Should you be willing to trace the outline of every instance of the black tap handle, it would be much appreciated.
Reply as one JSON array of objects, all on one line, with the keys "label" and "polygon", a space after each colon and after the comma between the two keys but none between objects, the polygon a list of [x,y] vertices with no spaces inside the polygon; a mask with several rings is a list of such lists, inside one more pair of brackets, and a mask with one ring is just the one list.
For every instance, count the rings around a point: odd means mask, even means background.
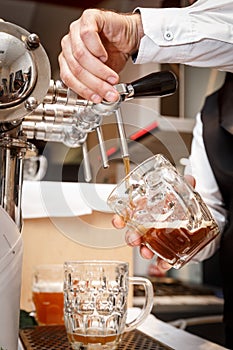
[{"label": "black tap handle", "polygon": [[134,98],[159,96],[164,96],[172,94],[176,91],[177,85],[177,80],[175,75],[170,71],[159,71],[161,72],[152,73],[139,79],[135,81],[130,84],[133,88],[134,91],[133,96]]}]

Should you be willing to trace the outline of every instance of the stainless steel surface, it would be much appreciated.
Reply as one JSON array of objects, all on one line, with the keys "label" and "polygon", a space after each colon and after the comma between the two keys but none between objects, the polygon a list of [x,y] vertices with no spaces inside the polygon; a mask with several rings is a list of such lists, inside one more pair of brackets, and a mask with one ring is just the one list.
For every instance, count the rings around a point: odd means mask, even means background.
[{"label": "stainless steel surface", "polygon": [[42,46],[40,45],[38,37],[28,32],[20,27],[10,23],[1,21],[0,24],[0,79],[0,122],[13,121],[21,119],[28,114],[28,111],[25,102],[28,97],[33,97],[36,104],[42,101],[47,92],[50,79],[50,64],[47,56]]},{"label": "stainless steel surface", "polygon": [[88,182],[90,182],[92,180],[92,176],[90,162],[88,154],[88,151],[86,142],[85,141],[82,145],[83,158],[84,172],[85,181]]},{"label": "stainless steel surface", "polygon": [[[20,337],[23,344],[23,349],[28,350],[39,350],[43,349],[54,350],[72,350],[68,343],[65,328],[61,326],[41,326],[39,327],[24,329],[20,331]],[[146,350],[144,349],[153,350],[172,350],[171,347],[166,345],[155,339],[154,339],[138,330],[133,331],[124,333],[122,337],[122,341],[117,349],[122,350]]]},{"label": "stainless steel surface", "polygon": [[97,127],[96,130],[98,140],[102,162],[104,168],[108,168],[109,166],[109,164],[106,149],[104,142],[103,135],[101,127]]},{"label": "stainless steel surface", "polygon": [[120,138],[121,147],[121,151],[122,157],[126,157],[129,156],[128,145],[126,140],[126,136],[124,126],[122,117],[120,107],[119,109],[115,111],[115,116],[117,124],[119,136]]},{"label": "stainless steel surface", "polygon": [[35,108],[43,99],[47,92],[50,79],[50,65],[47,56],[36,35],[30,33],[18,26],[1,20],[0,25],[0,127],[1,132],[0,147],[0,167],[1,195],[0,202],[3,207],[21,229],[21,192],[23,177],[23,159],[27,150],[34,151],[34,147],[27,142],[26,136],[22,133],[21,122],[24,116],[28,114],[28,110],[29,106]]},{"label": "stainless steel surface", "polygon": [[[153,312],[157,315],[161,316],[165,321],[170,321],[169,317],[176,317],[178,313],[181,315],[186,313],[193,316],[195,313],[206,314],[210,313],[213,314],[222,314],[223,308],[223,298],[221,289],[214,287],[202,285],[201,284],[184,282],[170,277],[151,277],[150,279],[154,288],[154,307]],[[138,306],[142,305],[143,297],[143,292],[137,287],[134,291],[134,305]]]},{"label": "stainless steel surface", "polygon": [[[179,350],[184,348],[186,350],[208,350],[212,349],[219,350],[227,349],[226,348],[202,337],[191,334],[188,332],[177,328],[167,323],[160,320],[153,315],[149,315],[145,322],[141,325],[137,331],[124,335],[122,347],[118,348],[123,350],[134,349],[142,350],[147,349],[155,349],[160,350],[161,348]],[[36,348],[39,345],[41,350],[41,343],[37,342],[38,338],[35,331],[33,338],[33,329],[26,329],[21,332],[30,332],[26,336],[27,341],[35,341],[32,345]],[[60,343],[61,331],[58,335],[54,332],[53,342],[57,342],[53,348],[55,350]],[[134,317],[140,311],[136,308],[131,308],[129,314],[130,317]],[[48,346],[47,341],[49,337],[43,337],[44,344]],[[20,345],[18,350],[22,350],[26,348]],[[65,349],[64,345],[58,349]]]},{"label": "stainless steel surface", "polygon": [[115,114],[121,143],[123,156],[128,155],[127,143],[123,123],[119,109],[121,102],[129,97],[139,97],[141,93],[149,92],[152,96],[154,87],[156,96],[163,96],[168,86],[176,89],[175,78],[170,72],[153,73],[133,83],[137,88],[132,89],[130,84],[121,84],[115,87],[119,90],[119,100],[113,103],[104,102],[97,104],[79,99],[73,91],[65,87],[63,82],[50,80],[50,63],[37,35],[28,32],[20,27],[10,23],[2,21],[0,25],[0,107],[1,169],[0,173],[1,193],[0,202],[9,214],[21,229],[21,190],[23,178],[23,160],[27,151],[34,147],[26,141],[33,138],[39,140],[61,142],[71,148],[83,146],[85,174],[87,181],[91,180],[90,166],[87,153],[86,140],[89,133],[96,130],[100,147],[100,151],[104,168],[109,166],[102,133],[100,128],[104,117]]},{"label": "stainless steel surface", "polygon": [[1,187],[1,191],[0,204],[12,218],[21,230],[22,225],[21,212],[21,196],[22,192],[23,170],[23,159],[25,155],[27,150],[34,151],[34,146],[23,139],[6,136],[0,139],[0,167]]},{"label": "stainless steel surface", "polygon": [[[223,304],[224,302],[221,289],[201,284],[186,282],[169,277],[152,277],[151,279],[154,287],[154,305],[152,311],[153,314],[161,320],[170,324],[180,329],[184,329],[189,333],[201,336],[203,338],[224,346],[224,329],[222,321],[223,309]],[[134,306],[141,307],[143,300],[143,293],[139,290],[135,290],[133,301]]]}]

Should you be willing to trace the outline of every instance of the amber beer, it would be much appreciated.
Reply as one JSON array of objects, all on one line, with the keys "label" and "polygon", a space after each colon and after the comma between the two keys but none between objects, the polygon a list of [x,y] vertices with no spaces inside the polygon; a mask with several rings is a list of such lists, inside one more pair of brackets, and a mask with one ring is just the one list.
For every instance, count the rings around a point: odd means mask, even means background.
[{"label": "amber beer", "polygon": [[123,160],[125,173],[126,177],[129,173],[130,171],[130,160],[129,156],[125,156],[127,157],[123,157]]},{"label": "amber beer", "polygon": [[58,292],[33,291],[33,300],[36,310],[36,318],[39,325],[59,325],[64,324],[63,301],[64,300],[63,293],[62,291]]},{"label": "amber beer", "polygon": [[[158,228],[152,227],[148,229],[140,227],[140,231],[143,232],[142,239],[143,243],[148,246],[151,250],[156,252],[159,255],[167,260],[172,265],[180,261],[180,268],[182,265],[182,257],[184,261],[184,263],[188,262],[187,257],[189,257],[189,261],[196,253],[198,249],[199,250],[209,243],[212,237],[213,240],[215,237],[212,232],[213,228],[213,224],[210,222],[205,225],[207,226],[202,226],[195,230],[190,231],[186,228],[181,226],[179,227],[163,227]],[[201,247],[200,242],[203,242]]]},{"label": "amber beer", "polygon": [[124,158],[123,156],[123,161],[125,173],[126,178],[127,186],[129,189],[130,206],[133,208],[134,207],[132,199],[132,191],[129,181],[129,179],[127,179],[127,175],[129,175],[130,171],[130,160],[129,156],[125,156]]},{"label": "amber beer", "polygon": [[121,336],[116,334],[111,334],[109,331],[109,334],[103,335],[100,334],[103,332],[97,330],[93,330],[90,332],[94,334],[92,335],[77,334],[78,332],[71,334],[72,333],[67,333],[67,336],[70,343],[81,343],[85,345],[92,344],[99,344],[106,345],[106,344],[110,345],[110,343],[114,342],[114,348],[116,342],[119,341]]},{"label": "amber beer", "polygon": [[35,308],[36,314],[36,318],[39,325],[60,325],[64,324],[64,320],[63,309],[64,305],[63,286],[63,266],[58,264],[46,264],[44,265],[38,265],[34,268],[32,286],[32,298]]}]

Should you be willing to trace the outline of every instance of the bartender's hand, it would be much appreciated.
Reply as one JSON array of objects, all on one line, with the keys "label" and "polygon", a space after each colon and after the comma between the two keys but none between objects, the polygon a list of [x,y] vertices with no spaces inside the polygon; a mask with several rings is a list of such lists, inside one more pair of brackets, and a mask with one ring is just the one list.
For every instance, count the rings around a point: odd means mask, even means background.
[{"label": "bartender's hand", "polygon": [[119,96],[113,86],[119,82],[119,78],[118,74],[124,67],[129,57],[137,51],[141,39],[144,34],[142,26],[140,14],[119,14],[114,12],[95,9],[89,9],[84,11],[82,15],[78,20],[71,23],[69,33],[61,40],[62,51],[59,57],[60,71],[60,76],[64,83],[82,97],[95,103],[99,103],[104,99],[110,102],[116,101]]},{"label": "bartender's hand", "polygon": [[[154,253],[147,247],[142,243],[141,234],[135,230],[127,230],[125,238],[126,242],[129,246],[134,247],[139,246],[140,248],[140,253],[143,258],[148,259],[152,259],[154,255]],[[162,274],[161,275],[168,271],[172,266],[165,261],[159,257],[157,257],[156,262],[157,273],[158,271]],[[114,227],[118,229],[121,229],[125,227],[125,223],[123,219],[119,216],[115,214],[113,217],[112,222]],[[189,183],[192,187],[195,187],[195,180],[192,176],[188,175],[185,175],[185,178]]]},{"label": "bartender's hand", "polygon": [[[143,258],[148,259],[152,259],[154,255],[154,253],[142,243],[141,235],[139,232],[135,231],[128,230],[126,233],[125,238],[127,245],[134,247],[140,246],[140,253]],[[157,257],[155,265],[156,265],[157,273],[159,275],[164,275],[172,266],[165,261],[159,257]],[[113,217],[112,222],[114,227],[118,229],[121,229],[125,227],[125,224],[123,219],[119,216],[115,214]]]}]

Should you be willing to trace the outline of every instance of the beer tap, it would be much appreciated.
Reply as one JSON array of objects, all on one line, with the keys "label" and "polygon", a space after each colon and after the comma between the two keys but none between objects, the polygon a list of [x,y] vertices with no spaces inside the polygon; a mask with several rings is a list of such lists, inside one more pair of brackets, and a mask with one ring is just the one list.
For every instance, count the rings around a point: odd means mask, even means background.
[{"label": "beer tap", "polygon": [[123,158],[128,156],[128,147],[120,108],[122,102],[135,98],[143,97],[166,96],[176,91],[177,81],[173,73],[168,71],[155,72],[130,83],[120,83],[114,86],[119,94],[118,101],[111,103],[104,101],[98,104],[79,98],[75,92],[68,88],[60,81],[51,80],[50,64],[46,53],[40,43],[39,37],[35,34],[31,34],[22,28],[7,22],[0,22],[0,136],[0,160],[1,194],[0,203],[19,225],[21,227],[19,198],[21,198],[22,168],[23,160],[27,151],[36,152],[35,147],[28,141],[33,139],[63,143],[70,148],[82,147],[85,177],[86,181],[91,181],[91,168],[88,153],[87,142],[88,136],[91,132],[96,131],[102,161],[104,169],[109,166],[102,129],[103,120],[114,114],[119,135]]},{"label": "beer tap", "polygon": [[[22,127],[28,138],[40,139],[47,141],[62,142],[69,147],[79,147],[86,141],[87,137],[90,132],[96,131],[103,165],[104,169],[109,166],[102,133],[101,127],[103,119],[111,115],[115,116],[122,152],[122,158],[128,156],[128,147],[120,108],[121,102],[134,98],[154,96],[166,96],[175,92],[177,83],[174,74],[169,71],[152,73],[129,84],[121,83],[114,86],[119,93],[119,97],[118,101],[111,103],[104,101],[102,103],[96,104],[86,100],[79,99],[71,89],[66,89],[62,82],[50,82],[50,86],[53,87],[45,97],[43,103],[34,109],[29,115],[24,117]],[[32,110],[31,104],[27,109]]]},{"label": "beer tap", "polygon": [[[119,100],[113,103],[104,102],[97,104],[81,99],[60,81],[51,80],[50,63],[46,53],[40,42],[38,35],[30,33],[24,29],[12,23],[0,21],[0,204],[5,211],[14,220],[20,232],[22,228],[21,205],[24,160],[27,154],[36,154],[37,149],[30,140],[35,139],[45,141],[53,141],[63,143],[69,147],[82,147],[85,178],[87,182],[91,181],[91,166],[88,154],[87,140],[89,134],[95,131],[98,139],[103,166],[109,167],[102,130],[102,124],[104,119],[114,114],[118,129],[123,158],[128,155],[127,142],[124,129],[124,124],[120,109],[122,102],[133,98],[155,96],[164,96],[175,92],[177,83],[174,75],[170,72],[161,72],[153,73],[129,84],[121,83],[114,86],[119,94]],[[5,323],[5,315],[1,326],[5,325],[4,340],[0,345],[6,349],[17,350],[18,328],[19,293],[15,293],[14,287],[20,289],[20,272],[9,280],[11,285],[4,296],[0,294],[0,300],[8,312],[10,319],[10,323]],[[15,257],[19,259],[18,272],[22,264],[21,255],[14,251]]]}]

